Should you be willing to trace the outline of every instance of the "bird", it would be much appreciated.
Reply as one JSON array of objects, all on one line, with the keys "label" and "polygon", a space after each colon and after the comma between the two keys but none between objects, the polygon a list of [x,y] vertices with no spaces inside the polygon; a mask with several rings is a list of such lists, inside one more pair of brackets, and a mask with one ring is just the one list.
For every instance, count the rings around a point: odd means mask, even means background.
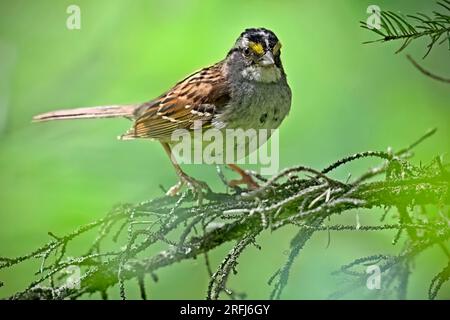
[{"label": "bird", "polygon": [[[204,191],[210,190],[207,184],[186,174],[173,156],[172,152],[173,142],[171,138],[174,132],[181,129],[191,133],[201,129],[212,128],[219,130],[238,129],[277,129],[290,111],[292,95],[281,60],[281,43],[273,31],[265,28],[247,28],[242,32],[226,55],[221,61],[197,71],[177,83],[171,88],[156,98],[143,103],[89,107],[51,111],[34,116],[32,121],[37,122],[56,120],[113,118],[126,118],[133,121],[131,128],[118,138],[122,140],[139,139],[148,139],[160,142],[170,159],[179,179],[178,183],[167,191],[167,195],[176,196],[185,185],[200,197]],[[245,183],[249,189],[255,189],[259,187],[250,174],[234,163],[227,163],[228,167],[240,175],[240,179],[229,181],[230,186],[234,187]]]}]

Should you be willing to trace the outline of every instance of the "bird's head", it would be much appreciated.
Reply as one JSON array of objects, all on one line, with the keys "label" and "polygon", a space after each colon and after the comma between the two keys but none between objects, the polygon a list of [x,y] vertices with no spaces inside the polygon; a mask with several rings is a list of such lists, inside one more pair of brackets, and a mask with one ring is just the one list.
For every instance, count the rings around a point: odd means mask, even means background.
[{"label": "bird's head", "polygon": [[245,30],[241,34],[227,56],[234,56],[235,59],[243,62],[244,68],[243,72],[247,72],[247,75],[252,76],[253,73],[273,75],[273,77],[269,77],[266,82],[277,81],[283,72],[280,56],[281,50],[281,44],[274,32],[264,28],[250,28]]}]

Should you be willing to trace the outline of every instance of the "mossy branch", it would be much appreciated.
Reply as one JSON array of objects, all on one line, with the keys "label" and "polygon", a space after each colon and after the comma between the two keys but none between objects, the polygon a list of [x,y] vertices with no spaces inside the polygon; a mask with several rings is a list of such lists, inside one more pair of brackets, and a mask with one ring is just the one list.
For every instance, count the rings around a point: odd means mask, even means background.
[{"label": "mossy branch", "polygon": [[[314,232],[351,230],[366,231],[398,230],[394,242],[398,242],[402,231],[406,229],[408,237],[398,257],[382,255],[362,258],[341,268],[340,272],[351,275],[356,279],[342,295],[360,286],[365,280],[365,273],[360,271],[349,271],[369,261],[380,260],[382,270],[391,283],[400,282],[401,295],[405,295],[410,263],[413,257],[435,244],[446,250],[445,243],[450,237],[448,214],[444,212],[450,203],[450,175],[440,158],[435,158],[428,166],[414,166],[407,160],[412,154],[412,148],[434,133],[434,129],[411,145],[397,152],[363,152],[342,159],[321,170],[300,166],[284,170],[274,177],[264,181],[261,188],[255,191],[231,194],[223,193],[206,194],[204,206],[196,206],[192,194],[188,192],[176,198],[165,197],[132,205],[117,206],[104,218],[80,228],[64,237],[51,234],[53,240],[29,254],[16,258],[0,258],[0,268],[8,268],[34,258],[41,259],[41,266],[36,275],[36,280],[29,284],[24,290],[13,295],[9,299],[76,299],[86,294],[100,293],[103,298],[108,298],[107,289],[117,285],[122,299],[126,298],[125,281],[136,279],[143,299],[147,297],[144,278],[148,274],[157,282],[156,273],[159,269],[187,259],[205,257],[205,263],[210,273],[210,285],[205,289],[208,299],[218,299],[223,292],[233,298],[244,297],[229,289],[226,284],[230,274],[237,272],[238,257],[249,245],[256,245],[257,236],[266,230],[274,231],[292,225],[299,227],[298,233],[291,241],[291,251],[287,261],[268,282],[273,286],[272,298],[279,298],[287,282],[293,262]],[[324,220],[335,214],[343,214],[353,209],[371,209],[376,207],[387,208],[397,208],[401,214],[398,223],[367,226],[325,225]],[[367,157],[381,158],[382,163],[351,181],[340,181],[330,177],[330,172],[347,163]],[[86,249],[86,254],[73,258],[66,253],[68,245],[82,235],[98,228],[92,247]],[[207,254],[213,249],[231,241],[237,242],[213,273]],[[432,280],[429,290],[429,298],[435,298],[439,289],[448,278],[448,266]],[[411,209],[427,206],[432,205],[440,214],[430,215],[426,221],[414,215]],[[67,279],[67,267],[77,266],[82,270],[75,284]],[[149,257],[144,253],[157,243],[167,244],[167,249]],[[107,238],[126,245],[110,251],[101,248],[106,245]],[[181,235],[175,236],[175,230],[181,231]]]}]

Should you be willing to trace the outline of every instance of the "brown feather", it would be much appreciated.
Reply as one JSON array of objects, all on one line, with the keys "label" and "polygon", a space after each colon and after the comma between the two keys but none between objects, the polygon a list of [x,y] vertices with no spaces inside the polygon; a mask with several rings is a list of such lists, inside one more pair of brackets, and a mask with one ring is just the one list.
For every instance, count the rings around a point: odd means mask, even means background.
[{"label": "brown feather", "polygon": [[182,129],[193,130],[193,125],[196,120],[201,121],[204,128],[210,126],[214,115],[219,112],[228,102],[230,98],[230,93],[228,85],[225,79],[223,61],[219,63],[207,68],[202,69],[176,84],[173,88],[158,98],[142,105],[136,111],[137,117],[133,126],[127,133],[122,136],[123,139],[146,138],[151,138],[165,141],[170,140],[171,134],[178,129]]}]

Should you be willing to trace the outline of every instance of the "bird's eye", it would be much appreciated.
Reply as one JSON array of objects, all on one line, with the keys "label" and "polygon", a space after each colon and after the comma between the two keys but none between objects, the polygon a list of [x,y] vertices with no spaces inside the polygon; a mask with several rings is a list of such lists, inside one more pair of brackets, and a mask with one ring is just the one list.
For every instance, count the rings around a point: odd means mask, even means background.
[{"label": "bird's eye", "polygon": [[244,47],[243,52],[245,56],[249,56],[251,52],[249,48],[245,48]]}]

